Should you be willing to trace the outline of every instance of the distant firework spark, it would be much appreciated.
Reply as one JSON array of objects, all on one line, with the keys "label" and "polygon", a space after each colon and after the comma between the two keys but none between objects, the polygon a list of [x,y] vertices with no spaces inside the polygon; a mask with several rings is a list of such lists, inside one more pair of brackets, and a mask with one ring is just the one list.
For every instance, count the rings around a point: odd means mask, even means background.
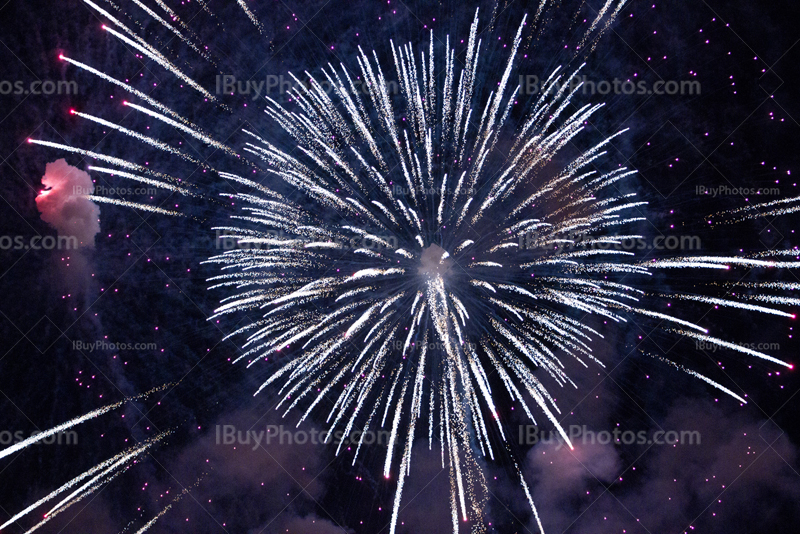
[{"label": "distant firework spark", "polygon": [[[426,433],[430,448],[437,441],[450,476],[450,506],[454,533],[462,521],[471,521],[475,532],[485,531],[482,515],[488,489],[479,458],[497,459],[510,449],[496,405],[500,396],[518,404],[533,422],[538,411],[573,447],[559,421],[561,412],[541,376],[561,387],[577,387],[567,374],[566,355],[582,366],[603,365],[592,353],[598,319],[613,322],[624,334],[633,319],[681,336],[791,367],[788,363],[748,347],[713,337],[705,327],[658,311],[664,299],[687,300],[794,318],[792,314],[767,305],[798,305],[798,299],[773,294],[728,294],[737,283],[722,283],[720,296],[665,293],[652,287],[652,270],[709,269],[723,274],[737,267],[798,268],[800,262],[769,258],[799,254],[794,250],[747,256],[686,256],[645,261],[616,245],[647,237],[636,233],[645,203],[617,188],[636,174],[626,167],[599,170],[606,147],[621,131],[574,155],[565,154],[602,104],[575,105],[572,97],[581,89],[565,83],[576,71],[554,70],[542,85],[541,95],[526,109],[520,109],[514,64],[526,25],[540,21],[546,1],[536,14],[521,22],[499,78],[486,85],[493,90],[484,100],[477,74],[482,50],[476,12],[462,65],[447,37],[416,48],[390,43],[396,80],[390,81],[376,54],[359,51],[356,68],[324,66],[322,76],[295,85],[285,106],[266,96],[266,112],[281,135],[246,129],[243,149],[251,163],[167,106],[92,67],[62,55],[63,60],[124,89],[142,102],[125,104],[219,150],[221,160],[205,168],[248,192],[226,195],[237,204],[230,225],[215,228],[238,246],[206,261],[220,266],[222,273],[210,279],[211,287],[230,292],[210,320],[230,314],[256,318],[227,336],[245,339],[239,360],[275,362],[275,370],[258,391],[274,383],[280,389],[280,409],[304,408],[298,426],[326,399],[334,406],[326,413],[327,438],[340,429],[345,437],[358,433],[354,464],[366,433],[378,427],[391,429],[382,474],[397,481],[390,530],[395,533],[405,477],[410,476],[412,444]],[[94,171],[136,181],[191,197],[203,198],[200,188],[125,159],[40,140],[29,141],[101,160],[115,168],[89,167]],[[215,97],[107,11],[83,0],[120,30],[103,29],[159,64],[211,102]],[[73,113],[190,162],[200,162],[166,143],[84,112]],[[580,42],[587,47],[609,26],[626,2],[608,0]],[[93,468],[107,478],[153,443],[149,442]],[[147,11],[206,59],[191,30],[177,19],[181,28]],[[93,195],[92,199],[178,217],[183,212]],[[656,357],[745,403],[745,399],[725,386],[665,358]],[[738,283],[756,291],[796,289],[796,283]],[[62,510],[99,486],[86,483],[53,510]],[[790,213],[797,198],[763,204],[775,213]],[[513,463],[540,530],[539,514],[517,462]],[[754,215],[751,206],[714,216],[743,219]],[[83,421],[79,418],[56,428],[60,431]],[[261,32],[256,16],[239,2]],[[245,171],[220,171],[237,165]],[[356,78],[367,92],[356,91]]]}]

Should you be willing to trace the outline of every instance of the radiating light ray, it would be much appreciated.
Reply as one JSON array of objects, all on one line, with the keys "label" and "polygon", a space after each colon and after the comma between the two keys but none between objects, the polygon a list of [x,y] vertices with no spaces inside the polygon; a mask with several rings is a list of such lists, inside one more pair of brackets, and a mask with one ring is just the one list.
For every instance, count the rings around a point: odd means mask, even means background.
[{"label": "radiating light ray", "polygon": [[[162,440],[169,433],[162,433],[150,439],[98,464],[66,483],[13,516],[0,526],[0,530],[5,528],[31,512],[45,503],[72,488],[87,478],[92,477],[90,483],[100,477],[130,462],[141,455],[147,449]],[[57,505],[44,516],[51,516],[54,511],[65,508],[67,502],[85,490],[88,485],[84,484],[69,497]]]},{"label": "radiating light ray", "polygon": [[[775,217],[795,213],[800,210],[800,205],[789,206],[788,204],[800,202],[800,196],[796,196],[757,204],[752,204],[731,210],[724,211],[708,216],[712,221],[715,219],[723,219],[722,223],[730,224],[765,217]],[[771,208],[763,211],[766,208]]]},{"label": "radiating light ray", "polygon": [[89,166],[88,169],[92,171],[128,179],[168,190],[189,196],[201,196],[185,188],[168,183],[150,179],[114,169],[93,166]]},{"label": "radiating light ray", "polygon": [[182,122],[178,122],[156,112],[129,102],[123,102],[124,105],[160,120],[190,135],[203,142],[227,153],[232,156],[239,157],[233,149],[217,141],[195,128]]},{"label": "radiating light ray", "polygon": [[190,488],[199,485],[199,479],[192,486],[183,488],[172,500],[168,505],[167,505],[157,514],[141,527],[135,534],[142,534],[147,531],[160,519],[167,513],[170,511],[175,504],[181,500],[190,492]]},{"label": "radiating light ray", "polygon": [[167,181],[179,184],[180,180],[170,176],[153,170],[145,166],[139,165],[123,159],[58,143],[28,138],[28,143],[54,148],[107,162],[127,169],[152,175]]},{"label": "radiating light ray", "polygon": [[98,6],[90,0],[81,0],[87,5],[110,20],[128,34],[130,38],[123,35],[104,24],[101,28],[126,44],[144,54],[204,96],[208,100],[213,102],[217,100],[199,84],[186,75],[156,49],[151,46],[109,13]]},{"label": "radiating light ray", "polygon": [[262,35],[266,35],[265,32],[264,26],[248,7],[244,0],[237,0],[238,5],[239,5],[250,20],[259,31]]},{"label": "radiating light ray", "polygon": [[[183,35],[180,31],[139,0],[132,0],[133,2],[155,20],[160,23],[206,60],[213,63],[211,57],[203,50],[192,42],[188,37]],[[177,21],[177,15],[162,2],[157,0],[160,6],[173,16]]]},{"label": "radiating light ray", "polygon": [[78,425],[84,422],[116,409],[128,402],[139,399],[145,398],[152,394],[163,390],[174,385],[172,384],[164,384],[145,393],[133,396],[103,407],[91,411],[40,433],[33,435],[26,439],[18,442],[0,451],[0,459],[12,454],[48,437]]},{"label": "radiating light ray", "polygon": [[713,337],[694,333],[682,330],[675,330],[674,332],[684,336],[692,338],[736,351],[753,356],[781,365],[788,368],[792,369],[794,365],[754,350],[750,349],[746,347],[729,342]]},{"label": "radiating light ray", "polygon": [[731,396],[743,404],[747,404],[747,401],[742,397],[717,382],[712,380],[705,376],[664,357],[642,351],[642,353],[659,360],[673,367],[707,383],[719,390]]},{"label": "radiating light ray", "polygon": [[673,298],[681,300],[688,300],[706,303],[711,305],[729,307],[786,317],[791,318],[795,318],[795,314],[785,312],[771,308],[738,302],[736,301],[711,297],[685,294],[674,294],[672,295],[660,295],[667,298]]},{"label": "radiating light ray", "polygon": [[209,166],[193,157],[163,142],[128,129],[116,124],[92,115],[72,110],[71,113],[75,115],[105,126],[130,136],[142,142],[159,149],[206,168],[210,168]]},{"label": "radiating light ray", "polygon": [[172,116],[175,119],[179,121],[186,126],[194,130],[199,130],[199,127],[188,121],[188,120],[166,106],[137,89],[87,65],[65,56],[62,54],[58,58],[87,71],[108,82],[118,86],[141,99],[157,109]]},{"label": "radiating light ray", "polygon": [[158,214],[179,217],[186,217],[184,213],[176,211],[168,210],[146,204],[138,203],[94,195],[83,195],[88,199],[97,202],[117,205]]},{"label": "radiating light ray", "polygon": [[87,497],[88,497],[104,486],[108,484],[125,471],[123,470],[116,470],[105,478],[97,482],[92,486],[87,488],[81,494],[76,496],[66,505],[53,513],[44,517],[41,521],[30,528],[23,534],[30,534],[38,530],[54,518],[71,506],[76,504]]}]

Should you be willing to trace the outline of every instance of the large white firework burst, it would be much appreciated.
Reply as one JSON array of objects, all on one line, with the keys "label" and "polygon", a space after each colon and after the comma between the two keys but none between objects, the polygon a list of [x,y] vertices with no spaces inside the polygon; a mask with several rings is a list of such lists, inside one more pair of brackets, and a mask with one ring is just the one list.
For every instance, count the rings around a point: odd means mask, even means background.
[{"label": "large white firework burst", "polygon": [[[563,82],[575,73],[556,69],[541,86],[540,96],[529,106],[521,106],[511,80],[526,21],[522,21],[492,91],[477,82],[481,46],[476,13],[462,64],[447,36],[442,44],[433,35],[422,49],[390,43],[394,74],[384,70],[375,53],[359,53],[356,68],[328,66],[318,80],[306,72],[285,107],[268,97],[266,111],[277,128],[245,131],[250,162],[172,109],[130,85],[64,55],[61,59],[127,91],[147,105],[125,104],[220,151],[214,168],[166,143],[81,111],[74,114],[195,164],[249,191],[229,196],[241,207],[221,233],[239,246],[207,261],[222,267],[210,286],[231,291],[212,319],[232,313],[252,320],[228,336],[244,339],[242,361],[269,361],[276,367],[259,391],[273,383],[280,391],[279,409],[303,408],[298,426],[316,409],[326,408],[327,438],[341,431],[337,452],[353,437],[355,462],[367,433],[379,427],[391,430],[382,473],[397,482],[390,531],[396,530],[404,481],[411,472],[412,446],[419,437],[441,446],[442,464],[450,469],[452,530],[471,518],[474,531],[485,530],[481,516],[487,493],[480,462],[507,454],[503,422],[496,407],[501,396],[520,405],[530,419],[547,418],[569,445],[551,387],[576,387],[566,371],[572,366],[604,365],[592,354],[592,339],[603,336],[591,326],[603,321],[651,320],[653,327],[791,367],[767,354],[711,336],[704,327],[654,310],[652,298],[662,296],[793,318],[785,311],[744,301],[795,306],[800,300],[778,295],[751,294],[727,295],[734,286],[785,291],[798,285],[784,282],[726,283],[723,298],[684,294],[658,295],[643,292],[653,269],[729,269],[733,267],[798,267],[799,261],[781,261],[779,256],[797,256],[797,249],[752,255],[661,258],[645,262],[618,245],[635,238],[643,203],[623,187],[636,171],[604,162],[605,148],[619,132],[593,145],[578,136],[602,105],[572,101],[579,88]],[[89,167],[92,171],[147,184],[189,197],[203,197],[198,187],[127,159],[52,142],[29,140],[109,163],[115,168]],[[121,31],[103,27],[113,36],[159,64],[210,102],[216,99],[134,31],[92,1],[83,1]],[[61,511],[83,498],[153,443],[147,442],[82,474],[14,518],[92,476],[51,511]],[[585,47],[614,20],[626,1],[607,0],[579,44]],[[183,31],[150,10],[149,14],[208,60],[186,25],[159,3]],[[761,208],[790,213],[797,197],[717,215],[745,219]],[[91,195],[91,199],[176,217],[184,213],[120,199]],[[655,356],[745,403],[745,398],[709,378]],[[117,403],[74,419],[47,432],[68,428],[122,405]],[[513,463],[540,529],[539,515],[518,465]],[[0,458],[41,439],[37,437],[0,452]],[[267,182],[247,175],[255,168],[267,172]],[[539,21],[548,2],[542,1],[531,22]],[[245,172],[226,172],[215,169],[245,165]],[[239,1],[246,14],[261,29],[252,13]],[[574,155],[575,144],[590,147]],[[140,530],[147,530],[169,507]]]},{"label": "large white firework burst", "polygon": [[[400,96],[394,99],[388,79],[377,58],[360,52],[358,76],[368,89],[362,100],[350,70],[328,66],[322,82],[312,78],[289,94],[294,104],[291,110],[270,99],[266,112],[292,140],[292,150],[283,149],[253,132],[245,150],[267,163],[269,171],[300,192],[285,196],[261,187],[258,193],[230,196],[246,206],[234,225],[217,229],[241,246],[209,260],[224,268],[215,285],[237,289],[212,316],[258,311],[257,319],[230,335],[248,334],[241,357],[252,365],[263,359],[277,359],[279,367],[261,387],[280,383],[280,408],[304,407],[298,425],[327,398],[330,402],[327,438],[340,429],[346,438],[357,431],[355,458],[368,431],[381,426],[392,430],[382,473],[398,478],[390,532],[395,530],[404,478],[409,474],[412,446],[419,433],[440,441],[443,463],[450,467],[453,530],[457,532],[459,516],[482,529],[483,483],[476,454],[495,458],[490,425],[505,439],[495,404],[498,385],[532,418],[547,417],[572,447],[558,420],[559,408],[535,369],[542,370],[556,386],[575,385],[566,373],[565,357],[598,363],[588,342],[599,333],[578,317],[600,316],[620,323],[636,313],[670,322],[684,333],[706,339],[707,330],[690,322],[636,307],[643,291],[611,280],[620,273],[649,276],[647,268],[620,258],[634,253],[612,247],[643,236],[624,233],[627,225],[644,219],[632,210],[643,203],[617,189],[620,182],[636,172],[620,166],[604,173],[596,169],[612,136],[571,158],[562,154],[602,105],[576,105],[559,69],[549,76],[536,103],[512,120],[519,89],[508,86],[525,22],[520,25],[497,88],[478,103],[476,77],[481,49],[476,15],[461,69],[447,40],[442,54],[435,53],[434,37],[423,50],[391,44]],[[728,268],[711,257],[709,266]]]}]

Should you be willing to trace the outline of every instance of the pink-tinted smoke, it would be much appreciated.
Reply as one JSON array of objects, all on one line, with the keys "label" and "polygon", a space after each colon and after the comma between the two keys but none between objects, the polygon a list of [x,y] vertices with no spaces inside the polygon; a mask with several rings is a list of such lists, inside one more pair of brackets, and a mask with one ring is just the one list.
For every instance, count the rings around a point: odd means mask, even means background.
[{"label": "pink-tinted smoke", "polygon": [[94,236],[100,231],[99,220],[100,211],[98,205],[83,196],[94,192],[94,185],[88,173],[68,164],[64,158],[46,164],[46,170],[42,180],[45,189],[37,196],[35,200],[42,219],[55,228],[60,236],[75,236],[79,247],[94,247]]}]

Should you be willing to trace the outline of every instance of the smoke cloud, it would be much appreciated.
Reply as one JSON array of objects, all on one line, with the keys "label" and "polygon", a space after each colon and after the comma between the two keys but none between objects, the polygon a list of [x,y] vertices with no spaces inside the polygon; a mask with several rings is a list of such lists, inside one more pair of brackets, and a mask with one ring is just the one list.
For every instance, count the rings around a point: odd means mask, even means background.
[{"label": "smoke cloud", "polygon": [[63,158],[47,164],[42,182],[46,189],[37,196],[35,200],[42,219],[56,229],[60,236],[75,236],[79,247],[94,247],[94,237],[100,231],[99,220],[100,209],[95,203],[83,196],[94,192],[94,185],[88,173],[70,165]]},{"label": "smoke cloud", "polygon": [[688,532],[695,528],[702,531],[729,532],[776,532],[782,524],[794,524],[798,518],[796,503],[800,497],[800,480],[798,476],[798,448],[773,422],[754,418],[751,412],[727,413],[707,400],[683,400],[675,404],[662,423],[664,428],[702,429],[702,442],[691,445],[654,445],[635,452],[613,445],[576,445],[576,451],[550,443],[537,445],[529,452],[526,464],[528,476],[534,487],[533,497],[539,507],[546,532],[569,532],[577,534],[608,532]]}]

